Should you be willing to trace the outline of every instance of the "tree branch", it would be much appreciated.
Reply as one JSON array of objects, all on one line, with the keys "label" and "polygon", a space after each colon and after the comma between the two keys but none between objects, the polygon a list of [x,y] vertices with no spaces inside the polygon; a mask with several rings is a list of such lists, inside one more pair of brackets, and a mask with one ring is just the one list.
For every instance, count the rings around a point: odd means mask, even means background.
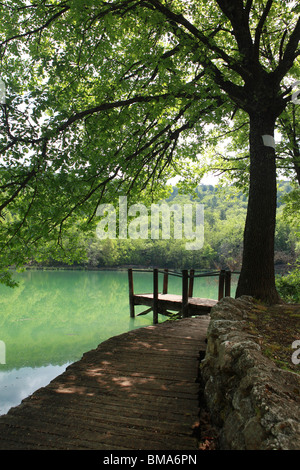
[{"label": "tree branch", "polygon": [[[175,34],[178,34],[178,25],[182,26],[191,33],[193,37],[200,41],[202,44],[206,46],[208,50],[215,52],[228,66],[231,69],[235,71],[243,77],[243,70],[234,58],[230,57],[225,51],[217,46],[213,40],[213,36],[207,37],[195,26],[189,21],[181,14],[177,14],[165,6],[161,4],[160,0],[147,0],[143,3],[147,6],[148,3],[151,7],[155,7],[156,10],[161,12],[171,25],[176,25]],[[182,29],[180,34],[186,34]],[[210,60],[210,65],[213,65]],[[190,35],[188,38],[191,39]]]},{"label": "tree branch", "polygon": [[253,0],[247,0],[247,2],[245,8],[245,13],[248,20],[249,20],[249,17],[251,9],[253,2]]},{"label": "tree branch", "polygon": [[279,51],[279,61],[281,61],[283,57],[283,47],[285,38],[287,34],[287,29],[286,29],[283,34],[281,39]]},{"label": "tree branch", "polygon": [[23,181],[24,182],[20,183],[18,189],[4,202],[0,205],[0,215],[2,211],[6,206],[7,206],[17,197],[21,190],[25,188],[30,180],[36,175],[36,170],[35,168],[31,170]]},{"label": "tree branch", "polygon": [[64,8],[51,17],[41,26],[30,31],[28,31],[24,33],[18,34],[7,39],[1,42],[0,45],[1,46],[8,44],[11,41],[35,34],[40,32],[47,28],[48,26],[70,9],[69,5],[64,7]]},{"label": "tree branch", "polygon": [[260,19],[256,28],[255,34],[254,45],[254,56],[257,61],[259,59],[259,55],[260,41],[262,33],[263,27],[270,11],[273,3],[273,0],[268,0]]},{"label": "tree branch", "polygon": [[218,5],[222,11],[230,21],[233,28],[233,33],[236,39],[240,53],[248,60],[252,55],[252,50],[253,46],[251,34],[249,27],[249,18],[250,10],[252,5],[252,1],[248,1],[244,10],[243,5],[243,0],[236,0],[233,2],[230,0],[217,0]]},{"label": "tree branch", "polygon": [[277,82],[280,83],[283,78],[287,73],[293,65],[295,59],[300,52],[297,50],[300,39],[300,18],[299,18],[295,27],[289,39],[282,57],[279,61],[278,65],[273,74]]}]

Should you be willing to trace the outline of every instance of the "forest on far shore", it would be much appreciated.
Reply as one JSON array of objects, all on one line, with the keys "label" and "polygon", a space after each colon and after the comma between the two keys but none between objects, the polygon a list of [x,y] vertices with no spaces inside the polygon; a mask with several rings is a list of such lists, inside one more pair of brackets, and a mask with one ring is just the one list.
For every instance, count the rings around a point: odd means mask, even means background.
[{"label": "forest on far shore", "polygon": [[[152,267],[175,269],[193,268],[199,270],[230,269],[237,272],[241,267],[243,238],[247,205],[247,197],[244,193],[233,186],[220,187],[209,185],[199,185],[196,191],[196,197],[179,194],[178,188],[174,186],[171,196],[165,201],[170,205],[177,204],[181,205],[193,202],[203,204],[204,208],[204,244],[200,250],[187,250],[185,246],[186,240],[173,238],[152,240],[150,237],[146,239],[114,239],[108,238],[100,241],[96,236],[92,238],[83,233],[79,239],[80,249],[82,253],[82,259],[73,264],[73,267],[92,269],[125,267],[129,266]],[[288,223],[284,213],[284,196],[292,190],[290,183],[282,180],[278,185],[277,208],[277,218],[275,242],[275,264],[276,272],[283,274],[288,272],[295,264],[300,251],[299,241],[295,228]],[[58,267],[68,266],[66,264],[49,256],[45,262],[45,252],[48,246],[44,245],[43,262],[37,257],[28,263],[31,266]],[[68,246],[68,238],[63,241],[66,250]],[[68,237],[72,238],[72,232]]]}]

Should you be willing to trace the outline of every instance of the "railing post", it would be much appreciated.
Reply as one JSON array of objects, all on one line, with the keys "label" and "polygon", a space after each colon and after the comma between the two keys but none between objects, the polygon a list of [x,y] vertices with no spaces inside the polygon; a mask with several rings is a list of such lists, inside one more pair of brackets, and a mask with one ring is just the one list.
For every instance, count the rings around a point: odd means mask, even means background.
[{"label": "railing post", "polygon": [[230,297],[231,289],[231,271],[229,270],[228,269],[225,273],[225,297]]},{"label": "railing post", "polygon": [[153,272],[153,322],[154,324],[158,323],[158,269],[154,269]]},{"label": "railing post", "polygon": [[132,269],[128,269],[128,273],[129,289],[129,299],[130,311],[130,315],[133,319],[135,317],[134,300],[134,293],[133,278],[133,274]]},{"label": "railing post", "polygon": [[183,318],[188,316],[188,271],[186,270],[182,270],[182,316]]},{"label": "railing post", "polygon": [[221,270],[219,276],[219,287],[218,296],[218,300],[221,300],[224,296],[224,288],[225,274],[225,270]]},{"label": "railing post", "polygon": [[193,297],[193,293],[194,277],[194,269],[192,269],[190,270],[189,287],[188,296],[191,297]]},{"label": "railing post", "polygon": [[163,294],[167,294],[168,290],[168,269],[164,269],[163,287]]}]

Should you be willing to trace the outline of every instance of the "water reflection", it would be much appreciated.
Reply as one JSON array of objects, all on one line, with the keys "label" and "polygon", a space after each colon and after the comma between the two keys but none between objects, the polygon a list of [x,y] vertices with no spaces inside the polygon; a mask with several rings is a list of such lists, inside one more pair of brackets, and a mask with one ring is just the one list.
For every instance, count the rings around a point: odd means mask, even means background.
[{"label": "water reflection", "polygon": [[36,368],[30,367],[26,367],[3,372],[0,371],[0,415],[7,413],[11,407],[18,405],[25,398],[33,393],[33,392],[47,384],[58,375],[64,372],[66,368],[69,364],[67,363],[62,366],[56,366],[50,365]]},{"label": "water reflection", "polygon": [[50,364],[59,365],[79,359],[85,351],[96,347],[101,342],[114,335],[119,334],[134,328],[151,324],[151,317],[139,317],[133,320],[129,317],[127,272],[115,272],[37,271],[33,272],[29,271],[18,276],[20,280],[20,286],[13,290],[0,285],[0,339],[6,344],[6,365],[0,365],[0,370],[7,370],[23,367],[40,367]]}]

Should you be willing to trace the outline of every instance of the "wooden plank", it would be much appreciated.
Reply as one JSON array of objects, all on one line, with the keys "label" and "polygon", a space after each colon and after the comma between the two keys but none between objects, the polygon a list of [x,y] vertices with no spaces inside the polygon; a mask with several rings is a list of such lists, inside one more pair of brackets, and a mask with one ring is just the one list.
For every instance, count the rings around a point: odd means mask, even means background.
[{"label": "wooden plank", "polygon": [[133,319],[135,317],[134,300],[134,293],[133,278],[133,274],[132,269],[128,269],[128,273],[129,291],[129,301],[130,311],[130,315]]},{"label": "wooden plank", "polygon": [[225,273],[225,297],[229,296],[230,298],[231,288],[231,271],[227,270]]},{"label": "wooden plank", "polygon": [[193,293],[194,279],[194,269],[191,269],[190,271],[189,286],[189,290],[188,295],[189,297],[193,297]]},{"label": "wooden plank", "polygon": [[183,270],[182,273],[182,317],[185,318],[188,316],[188,272],[187,270]]},{"label": "wooden plank", "polygon": [[166,294],[167,294],[168,290],[168,269],[166,269],[164,270],[163,287],[163,292],[161,293]]},{"label": "wooden plank", "polygon": [[149,308],[142,312],[137,315],[137,316],[141,316],[146,314],[152,311],[153,310],[151,306],[150,308]]},{"label": "wooden plank", "polygon": [[218,300],[221,300],[224,296],[224,290],[225,274],[225,270],[221,270],[219,276],[219,283],[218,296]]},{"label": "wooden plank", "polygon": [[153,323],[156,324],[158,323],[158,269],[154,269],[153,272]]}]

